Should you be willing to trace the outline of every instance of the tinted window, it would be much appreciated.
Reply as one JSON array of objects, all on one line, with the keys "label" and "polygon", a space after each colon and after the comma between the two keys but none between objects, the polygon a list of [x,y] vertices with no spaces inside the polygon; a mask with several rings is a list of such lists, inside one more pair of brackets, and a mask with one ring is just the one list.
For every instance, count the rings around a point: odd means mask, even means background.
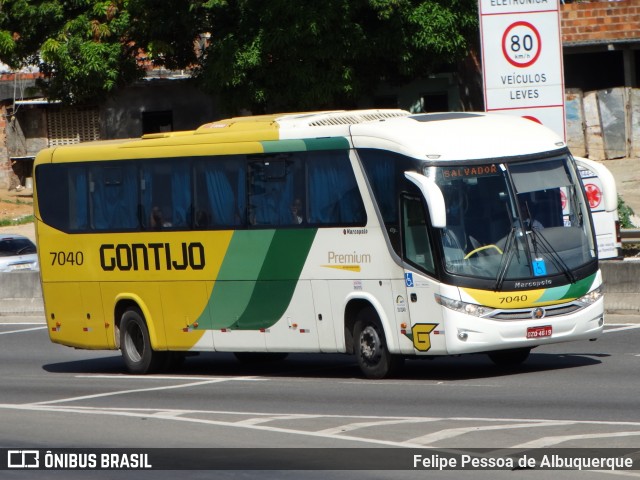
[{"label": "tinted window", "polygon": [[171,229],[183,230],[191,229],[268,228],[275,226],[363,226],[366,222],[365,209],[349,159],[348,150],[333,151],[295,152],[279,154],[226,156],[129,161],[39,165],[36,169],[36,184],[40,214],[45,222],[63,231],[113,231]]},{"label": "tinted window", "polygon": [[36,247],[29,239],[25,238],[4,238],[0,240],[0,256],[11,256],[18,255],[31,254],[36,253]]}]

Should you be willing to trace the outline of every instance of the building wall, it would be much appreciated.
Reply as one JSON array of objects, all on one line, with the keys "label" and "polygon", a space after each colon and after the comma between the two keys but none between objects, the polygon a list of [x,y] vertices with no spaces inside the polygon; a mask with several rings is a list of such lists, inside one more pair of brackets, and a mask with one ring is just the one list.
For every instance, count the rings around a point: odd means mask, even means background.
[{"label": "building wall", "polygon": [[197,89],[187,80],[148,80],[131,86],[119,92],[105,101],[101,108],[100,116],[101,124],[101,138],[107,139],[140,137],[143,133],[142,123],[143,113],[168,111],[172,112],[172,127],[173,131],[192,130],[203,124],[217,119],[219,114],[213,98]]},{"label": "building wall", "polygon": [[562,36],[563,44],[570,43],[590,43],[599,41],[603,42],[621,40],[638,40],[640,36],[640,0],[621,0],[623,1],[590,2],[570,3],[562,5],[561,9],[562,21]]},{"label": "building wall", "polygon": [[6,105],[0,105],[0,188],[5,189],[9,188],[9,175],[11,170],[11,166],[8,157],[6,142],[7,109]]}]

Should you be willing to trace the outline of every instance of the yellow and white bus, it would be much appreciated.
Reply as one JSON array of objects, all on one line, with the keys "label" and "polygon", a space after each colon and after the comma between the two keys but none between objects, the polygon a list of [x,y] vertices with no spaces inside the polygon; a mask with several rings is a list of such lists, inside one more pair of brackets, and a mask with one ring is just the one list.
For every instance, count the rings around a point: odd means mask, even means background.
[{"label": "yellow and white bus", "polygon": [[577,166],[565,144],[553,132],[529,120],[481,113],[412,114],[399,110],[360,110],[234,118],[206,124],[194,131],[148,135],[135,139],[89,143],[45,149],[35,159],[35,212],[43,294],[50,338],[55,343],[86,349],[120,349],[128,371],[139,374],[157,371],[197,351],[235,352],[240,358],[281,357],[290,352],[338,352],[354,354],[365,377],[381,378],[394,374],[405,358],[486,352],[498,365],[524,362],[532,348],[549,343],[598,338],[603,329],[603,301],[593,226]]}]

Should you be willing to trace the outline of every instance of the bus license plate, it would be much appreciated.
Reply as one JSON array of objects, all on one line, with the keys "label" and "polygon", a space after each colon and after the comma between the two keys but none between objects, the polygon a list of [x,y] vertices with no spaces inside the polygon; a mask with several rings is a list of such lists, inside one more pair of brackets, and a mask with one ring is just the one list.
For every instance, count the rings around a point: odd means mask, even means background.
[{"label": "bus license plate", "polygon": [[532,339],[546,337],[550,337],[552,334],[552,326],[547,326],[531,327],[527,328],[526,339]]}]

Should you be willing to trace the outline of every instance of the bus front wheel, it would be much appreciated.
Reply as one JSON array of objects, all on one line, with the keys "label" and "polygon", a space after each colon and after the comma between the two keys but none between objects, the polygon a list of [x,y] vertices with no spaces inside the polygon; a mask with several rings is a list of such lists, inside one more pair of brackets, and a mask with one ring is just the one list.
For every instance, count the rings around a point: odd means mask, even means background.
[{"label": "bus front wheel", "polygon": [[370,310],[363,310],[359,315],[354,327],[354,332],[355,352],[359,366],[366,378],[375,379],[380,379],[389,377],[397,373],[404,361],[403,357],[391,354],[388,349],[383,329],[374,313]]},{"label": "bus front wheel", "polygon": [[120,326],[120,345],[124,362],[128,371],[133,374],[144,374],[151,373],[158,370],[165,363],[166,357],[166,352],[154,351],[151,347],[149,332],[146,323],[142,314],[138,309],[129,309],[122,315]]}]

